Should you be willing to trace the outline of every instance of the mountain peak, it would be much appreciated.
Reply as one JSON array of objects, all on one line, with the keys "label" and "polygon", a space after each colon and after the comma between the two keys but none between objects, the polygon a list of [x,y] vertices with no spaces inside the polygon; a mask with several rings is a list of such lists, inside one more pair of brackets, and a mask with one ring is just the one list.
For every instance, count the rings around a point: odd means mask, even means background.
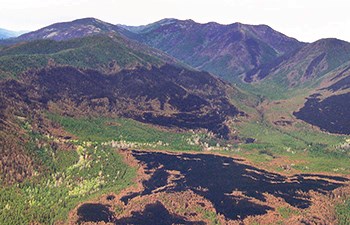
[{"label": "mountain peak", "polygon": [[343,54],[348,55],[350,52],[350,43],[347,42],[336,38],[325,38],[321,39],[311,43],[304,48],[304,52],[310,53],[311,52],[324,52],[328,54],[335,54],[335,56],[339,56]]},{"label": "mountain peak", "polygon": [[160,20],[154,23],[162,24],[166,24],[175,23],[179,21],[178,19],[172,18],[165,18],[161,20]]},{"label": "mountain peak", "polygon": [[335,38],[325,38],[318,40],[310,44],[315,45],[327,47],[333,47],[345,45],[349,45],[349,43],[345,41]]},{"label": "mountain peak", "polygon": [[119,27],[92,17],[88,17],[67,22],[56,23],[38,30],[25,34],[21,35],[18,39],[22,41],[22,40],[26,41],[30,40],[45,39],[50,39],[58,41],[71,39],[100,34],[119,33],[120,28]]},{"label": "mountain peak", "polygon": [[62,24],[67,23],[79,24],[94,25],[104,25],[113,26],[112,24],[105,22],[96,18],[90,17],[86,17],[88,18],[83,18],[74,20],[70,22],[65,22]]},{"label": "mountain peak", "polygon": [[71,21],[72,22],[104,22],[93,17],[87,17],[85,18],[81,18]]}]

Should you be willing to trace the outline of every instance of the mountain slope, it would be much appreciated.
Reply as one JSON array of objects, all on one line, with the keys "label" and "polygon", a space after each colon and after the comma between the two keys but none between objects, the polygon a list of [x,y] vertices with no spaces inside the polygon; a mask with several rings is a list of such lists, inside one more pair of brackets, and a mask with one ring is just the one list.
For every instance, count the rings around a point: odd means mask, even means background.
[{"label": "mountain slope", "polygon": [[[190,20],[183,21],[174,19],[165,19],[146,26],[135,27],[121,26],[121,27],[130,31],[124,34],[139,41],[159,49],[196,68],[208,71],[229,79],[235,78],[236,76],[261,65],[272,61],[279,56],[290,52],[305,45],[276,31],[265,25],[260,25],[256,26],[237,23],[228,25],[223,25],[215,23],[200,24]],[[130,32],[135,33],[130,36]]]},{"label": "mountain slope", "polygon": [[350,113],[349,109],[350,75],[350,43],[335,39],[324,39],[308,44],[299,50],[283,56],[271,63],[263,65],[245,74],[245,80],[250,83],[245,84],[245,88],[251,92],[263,96],[270,101],[269,106],[274,109],[278,103],[286,114],[280,115],[278,119],[275,117],[280,113],[271,109],[265,109],[271,114],[270,117],[275,121],[285,120],[281,118],[290,118],[290,121],[295,121],[296,118],[304,121],[330,133],[349,134],[349,123]]},{"label": "mountain slope", "polygon": [[318,87],[307,97],[304,105],[293,114],[298,118],[318,127],[325,131],[342,134],[350,134],[350,100],[350,60],[331,72],[326,76]]},{"label": "mountain slope", "polygon": [[31,143],[31,134],[50,136],[57,126],[45,116],[47,112],[72,117],[108,118],[125,117],[151,124],[178,129],[205,129],[219,136],[227,138],[231,136],[230,129],[226,122],[241,112],[229,101],[233,94],[238,91],[226,83],[205,72],[199,72],[183,66],[174,59],[161,52],[117,34],[100,35],[90,36],[63,41],[45,40],[38,40],[20,43],[2,48],[0,52],[0,89],[0,154],[4,156],[0,161],[1,171],[11,171],[1,175],[0,179],[7,183],[20,182],[34,174],[40,166],[23,143]]},{"label": "mountain slope", "polygon": [[248,82],[260,80],[268,76],[269,79],[278,79],[278,83],[275,84],[280,86],[282,82],[287,87],[292,87],[299,86],[310,81],[317,81],[317,80],[333,70],[336,69],[344,63],[350,60],[350,43],[335,39],[323,39],[312,43],[308,44],[299,50],[287,55],[281,57],[277,60],[269,64],[263,65],[247,73],[245,79]]},{"label": "mountain slope", "polygon": [[239,112],[229,101],[228,92],[238,92],[227,84],[207,73],[198,72],[182,64],[158,50],[129,39],[118,32],[119,27],[91,18],[56,24],[22,36],[18,38],[28,41],[5,47],[0,52],[0,73],[2,77],[18,79],[20,90],[39,90],[35,92],[23,93],[24,96],[41,96],[33,101],[39,101],[38,108],[48,108],[53,105],[63,114],[68,113],[75,116],[82,114],[86,111],[88,115],[99,116],[122,116],[129,117],[142,121],[167,126],[193,129],[204,128],[210,130],[219,135],[227,137],[230,131],[224,123],[227,116],[236,116]]},{"label": "mountain slope", "polygon": [[346,92],[348,93],[337,95],[333,95],[324,99],[319,98],[317,95],[312,96],[308,98],[304,106],[299,111],[294,113],[296,117],[305,121],[311,124],[320,127],[324,131],[334,133],[345,134],[350,135],[350,114],[349,110],[350,106],[350,92]]},{"label": "mountain slope", "polygon": [[14,77],[30,68],[42,68],[49,64],[57,64],[88,68],[97,69],[106,73],[117,72],[124,68],[134,68],[139,66],[150,67],[153,65],[158,66],[168,63],[177,64],[176,60],[168,56],[161,52],[125,38],[117,35],[108,36],[106,35],[98,35],[64,41],[42,40],[30,41],[6,47],[0,50],[0,77]]},{"label": "mountain slope", "polygon": [[197,129],[204,128],[224,137],[228,137],[230,131],[224,123],[230,117],[236,116],[240,112],[229,101],[228,92],[232,92],[232,87],[207,73],[193,71],[171,65],[165,65],[160,67],[140,68],[129,70],[123,70],[114,74],[104,74],[95,70],[81,70],[67,66],[53,66],[38,70],[32,70],[22,75],[20,79],[14,85],[12,80],[1,83],[3,87],[12,86],[13,90],[5,87],[1,93],[4,103],[0,108],[7,109],[7,101],[17,101],[13,96],[20,96],[21,106],[29,103],[29,107],[40,109],[46,109],[55,113],[74,116],[99,116],[114,117],[118,116],[129,117],[141,121],[169,127],[177,127],[189,129]]}]

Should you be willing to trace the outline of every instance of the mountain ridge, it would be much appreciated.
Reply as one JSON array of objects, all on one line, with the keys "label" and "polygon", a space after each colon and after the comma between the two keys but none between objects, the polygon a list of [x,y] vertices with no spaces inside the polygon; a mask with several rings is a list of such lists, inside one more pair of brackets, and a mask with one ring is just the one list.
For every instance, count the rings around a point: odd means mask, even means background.
[{"label": "mountain ridge", "polygon": [[266,25],[247,25],[240,23],[236,23],[224,25],[213,22],[203,24],[197,23],[192,20],[165,19],[148,25],[137,27],[122,27],[137,34],[130,37],[156,48],[162,50],[180,60],[185,62],[198,69],[206,70],[222,77],[229,77],[236,76],[248,70],[272,60],[283,54],[305,44],[274,30]]},{"label": "mountain ridge", "polygon": [[[236,84],[240,88],[256,95],[265,97],[270,100],[287,99],[296,95],[303,95],[306,102],[308,95],[319,93],[318,89],[328,87],[320,85],[326,81],[331,90],[338,90],[340,85],[343,93],[349,91],[348,78],[346,77],[341,80],[335,79],[339,72],[339,68],[350,60],[350,44],[335,38],[321,39],[312,43],[300,42],[277,31],[266,25],[248,25],[240,23],[225,25],[214,22],[201,24],[191,20],[180,20],[168,18],[147,25],[137,26],[114,25],[94,18],[84,18],[68,22],[57,23],[13,39],[17,44],[8,48],[3,46],[0,55],[0,60],[3,59],[2,63],[8,69],[9,59],[21,62],[33,62],[25,68],[38,64],[33,53],[31,60],[27,60],[27,55],[23,55],[24,51],[20,50],[20,55],[9,54],[24,45],[18,42],[26,42],[40,39],[61,40],[63,45],[68,45],[72,40],[100,35],[121,40],[125,46],[139,46],[137,52],[147,51],[147,55],[154,56],[162,61],[158,66],[162,65],[166,62],[174,63],[183,66],[188,65],[198,70],[204,70]],[[73,59],[74,64],[78,63],[87,68],[96,67],[103,72],[117,72],[124,68],[117,63],[111,65],[112,58],[118,56],[116,51],[113,57],[94,63],[84,61],[84,55],[93,49],[88,49]],[[69,64],[72,60],[66,61],[55,60],[56,53],[47,55],[46,62],[40,66],[46,66],[51,56],[57,64]],[[139,65],[151,68],[151,64],[147,65],[141,62],[138,55],[135,64],[131,63],[126,68],[135,68]],[[1,76],[8,76],[9,71],[0,67]],[[337,94],[328,91],[326,97]],[[93,59],[97,55],[105,55],[100,52],[92,55]],[[104,48],[107,53],[116,46],[108,48]],[[17,70],[18,65],[15,65],[16,72],[25,70]],[[2,52],[7,56],[1,56]]]},{"label": "mountain ridge", "polygon": [[272,80],[276,79],[276,86],[277,82],[285,84],[287,88],[300,86],[307,82],[311,82],[313,85],[328,74],[335,70],[350,60],[350,43],[334,38],[326,38],[310,43],[299,49],[289,54],[282,56],[270,64],[266,64],[254,69],[245,74],[245,80],[249,82],[260,81],[264,82],[264,77],[267,80]]}]

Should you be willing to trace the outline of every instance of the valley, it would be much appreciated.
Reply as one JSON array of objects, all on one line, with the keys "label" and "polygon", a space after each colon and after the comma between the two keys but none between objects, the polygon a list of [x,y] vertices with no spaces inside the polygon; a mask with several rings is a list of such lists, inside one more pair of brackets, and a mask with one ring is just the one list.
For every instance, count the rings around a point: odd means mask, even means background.
[{"label": "valley", "polygon": [[221,224],[345,224],[349,222],[350,169],[349,78],[350,44],[336,39],[324,39],[311,43],[304,43],[280,33],[265,25],[199,23],[189,20],[166,19],[140,27],[114,25],[91,17],[56,24],[9,39],[0,40],[0,224]]}]

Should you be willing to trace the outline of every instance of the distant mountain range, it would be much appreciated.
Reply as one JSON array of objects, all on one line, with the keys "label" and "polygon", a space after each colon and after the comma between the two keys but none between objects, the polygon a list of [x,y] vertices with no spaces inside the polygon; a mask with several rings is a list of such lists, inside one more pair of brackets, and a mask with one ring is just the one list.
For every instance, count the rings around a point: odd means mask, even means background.
[{"label": "distant mountain range", "polygon": [[16,37],[26,32],[24,31],[13,31],[0,28],[0,39],[4,39]]},{"label": "distant mountain range", "polygon": [[[306,102],[305,106],[300,105],[291,112],[297,117],[330,132],[341,133],[350,133],[346,127],[350,127],[349,120],[339,119],[349,117],[349,101],[343,101],[349,97],[350,57],[350,43],[335,39],[324,39],[311,43],[304,43],[274,30],[266,25],[248,25],[237,23],[226,25],[215,23],[200,24],[190,20],[165,19],[145,26],[136,26],[115,25],[92,18],[86,18],[69,22],[59,23],[25,34],[13,39],[0,42],[5,45],[0,52],[0,77],[15,77],[31,68],[43,68],[49,65],[66,66],[96,70],[104,74],[113,74],[118,73],[125,69],[137,71],[141,68],[148,68],[149,72],[168,64],[190,71],[202,70],[207,71],[229,82],[233,83],[244,91],[270,100],[289,99],[298,96],[304,97]],[[341,102],[342,106],[338,104],[328,104],[331,102]],[[309,119],[308,112],[312,113],[313,117]]]},{"label": "distant mountain range", "polygon": [[199,69],[211,72],[225,78],[229,79],[264,64],[271,62],[280,56],[293,51],[302,47],[304,43],[299,42],[295,39],[286,36],[265,25],[259,25],[255,26],[238,23],[227,25],[223,25],[216,23],[199,24],[191,20],[187,20],[183,21],[174,19],[165,19],[160,21],[146,26],[138,27],[122,27],[138,35],[129,36],[143,43],[159,49],[192,66]]},{"label": "distant mountain range", "polygon": [[229,25],[223,25],[215,23],[199,24],[191,20],[184,21],[173,19],[166,19],[149,25],[137,27],[121,26],[134,34],[124,33],[129,37],[151,46],[157,48],[198,69],[209,71],[218,76],[235,83],[242,88],[258,95],[262,95],[272,99],[286,99],[298,95],[304,96],[317,94],[317,99],[310,97],[306,104],[299,111],[294,113],[298,118],[302,119],[327,131],[338,133],[350,133],[350,114],[349,110],[350,106],[350,73],[349,69],[350,57],[350,43],[336,39],[324,39],[311,43],[304,43],[280,33],[265,25],[254,26],[237,23]]}]

